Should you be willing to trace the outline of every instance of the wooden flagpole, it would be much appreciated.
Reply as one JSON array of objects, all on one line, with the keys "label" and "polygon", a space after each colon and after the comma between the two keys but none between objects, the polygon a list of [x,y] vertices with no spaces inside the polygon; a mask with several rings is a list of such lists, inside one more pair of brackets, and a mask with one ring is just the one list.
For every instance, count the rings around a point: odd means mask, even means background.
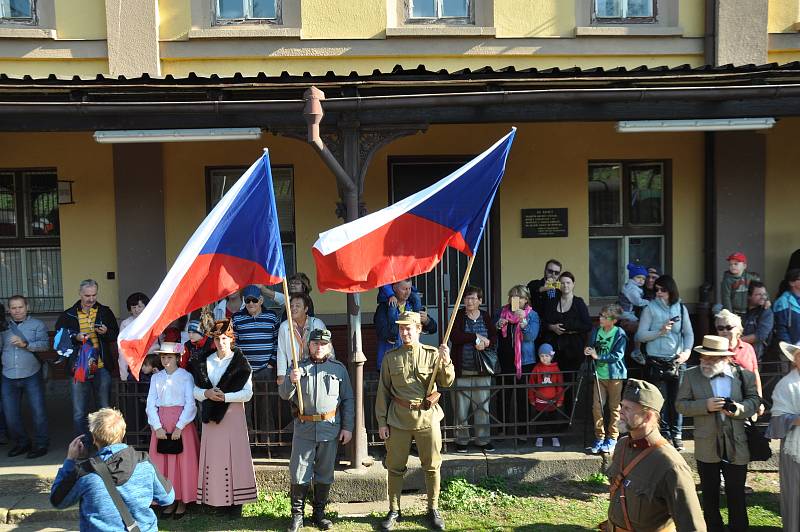
[{"label": "wooden flagpole", "polygon": [[[295,334],[293,321],[290,308],[290,298],[288,290],[288,286],[285,276],[282,281],[283,291],[285,299],[285,305],[286,309],[290,341],[292,355],[293,369],[298,369],[299,365],[297,350],[295,343]],[[296,384],[299,415],[303,415],[303,401],[300,380]]]},{"label": "wooden flagpole", "polygon": [[469,278],[473,264],[477,255],[477,251],[470,257],[465,271],[454,306],[454,308],[449,320],[445,335],[442,342],[443,345],[447,345],[454,323],[456,314],[459,309],[464,292],[469,280]]}]

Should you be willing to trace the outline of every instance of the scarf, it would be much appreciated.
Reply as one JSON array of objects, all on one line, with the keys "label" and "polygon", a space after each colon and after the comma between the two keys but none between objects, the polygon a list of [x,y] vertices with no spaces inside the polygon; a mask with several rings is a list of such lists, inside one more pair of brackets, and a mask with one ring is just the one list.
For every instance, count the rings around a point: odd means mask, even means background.
[{"label": "scarf", "polygon": [[[500,318],[505,319],[508,323],[501,328],[500,331],[504,338],[507,337],[508,332],[507,328],[509,323],[515,325],[514,336],[514,361],[516,374],[516,378],[520,379],[522,374],[521,363],[522,356],[521,352],[523,337],[523,333],[521,325],[522,320],[515,313],[511,311],[510,306],[506,304],[501,311]],[[523,309],[524,315],[526,321],[532,309],[529,305]]]},{"label": "scarf", "polygon": [[[246,358],[238,347],[233,349],[233,359],[228,366],[217,385],[220,390],[225,393],[238,391],[242,389],[252,374],[251,368]],[[216,350],[202,353],[198,356],[191,358],[189,365],[196,386],[202,389],[210,389],[214,387],[208,375],[206,360],[209,356],[217,356]],[[220,423],[228,409],[229,403],[205,400],[201,403],[201,415],[203,423],[215,422]]]},{"label": "scarf", "polygon": [[[773,405],[771,411],[773,417],[784,415],[796,415],[800,414],[800,373],[795,369],[783,377],[776,387],[772,395]],[[795,427],[791,427],[787,433],[784,442],[784,452],[796,463],[800,464],[800,431]]]}]

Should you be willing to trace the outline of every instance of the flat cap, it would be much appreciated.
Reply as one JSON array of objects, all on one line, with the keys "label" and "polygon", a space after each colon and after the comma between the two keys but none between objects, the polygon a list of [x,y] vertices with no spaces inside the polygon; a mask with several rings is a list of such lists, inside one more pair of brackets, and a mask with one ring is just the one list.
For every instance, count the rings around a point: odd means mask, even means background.
[{"label": "flat cap", "polygon": [[664,398],[656,386],[644,380],[632,379],[628,379],[623,394],[622,399],[628,400],[660,412],[664,402]]},{"label": "flat cap", "polygon": [[318,341],[331,342],[331,332],[327,329],[316,329],[310,332],[309,341]]},{"label": "flat cap", "polygon": [[419,312],[410,311],[406,311],[401,313],[396,321],[397,324],[403,324],[407,325],[414,324],[421,324],[421,320]]}]

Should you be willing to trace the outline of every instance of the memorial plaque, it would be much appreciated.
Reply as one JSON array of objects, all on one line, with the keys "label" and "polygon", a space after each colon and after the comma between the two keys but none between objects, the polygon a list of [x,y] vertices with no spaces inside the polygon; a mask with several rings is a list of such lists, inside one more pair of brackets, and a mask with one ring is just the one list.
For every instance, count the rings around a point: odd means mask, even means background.
[{"label": "memorial plaque", "polygon": [[522,238],[533,238],[564,237],[568,236],[568,208],[536,208],[534,209],[521,209]]}]

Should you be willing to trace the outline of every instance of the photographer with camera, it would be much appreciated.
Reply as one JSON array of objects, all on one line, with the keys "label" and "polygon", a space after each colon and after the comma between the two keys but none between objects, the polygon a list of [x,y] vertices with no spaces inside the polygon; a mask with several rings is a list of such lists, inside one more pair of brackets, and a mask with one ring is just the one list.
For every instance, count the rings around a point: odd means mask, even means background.
[{"label": "photographer with camera", "polygon": [[745,494],[747,467],[750,457],[745,430],[745,420],[756,412],[761,402],[756,388],[755,375],[751,372],[733,364],[728,339],[720,336],[705,335],[701,346],[694,348],[700,354],[700,365],[685,372],[678,394],[677,410],[684,415],[693,417],[695,428],[695,455],[702,493],[703,512],[707,528],[710,532],[721,532],[724,528],[720,512],[720,471],[724,477],[729,515],[729,531],[734,532],[746,531],[748,527]]},{"label": "photographer with camera", "polygon": [[673,278],[667,275],[662,275],[655,282],[656,297],[643,311],[635,337],[636,342],[646,343],[646,363],[644,376],[647,381],[657,386],[665,400],[661,415],[661,433],[678,450],[683,450],[682,433],[682,417],[675,407],[681,374],[685,369],[685,363],[689,358],[694,341],[694,337],[688,311],[681,301],[676,283]]}]

